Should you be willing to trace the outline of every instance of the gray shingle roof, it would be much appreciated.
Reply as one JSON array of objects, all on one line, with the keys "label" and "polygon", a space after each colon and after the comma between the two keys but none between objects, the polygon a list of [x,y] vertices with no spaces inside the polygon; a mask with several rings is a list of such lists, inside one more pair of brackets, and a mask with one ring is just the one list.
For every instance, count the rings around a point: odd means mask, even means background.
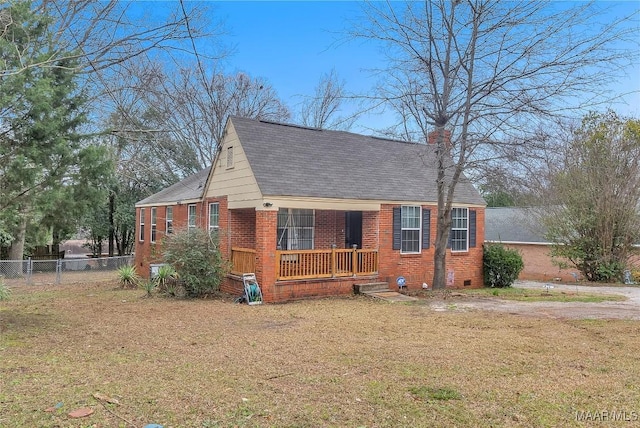
[{"label": "gray shingle roof", "polygon": [[138,202],[137,205],[172,203],[184,200],[189,200],[198,199],[202,197],[207,178],[211,167],[208,167],[195,174],[188,177],[183,180],[164,189],[159,192],[148,197]]},{"label": "gray shingle roof", "polygon": [[548,243],[544,237],[545,230],[538,220],[537,210],[533,208],[521,208],[510,207],[506,208],[486,208],[485,213],[485,241],[504,242],[539,243]]},{"label": "gray shingle roof", "polygon": [[[230,117],[262,193],[269,196],[301,196],[325,198],[380,200],[395,201],[423,201],[428,202],[437,201],[436,176],[434,146],[389,140],[341,131],[322,130],[236,117]],[[458,184],[454,200],[460,203],[485,204],[484,200],[469,181],[463,177]]]}]

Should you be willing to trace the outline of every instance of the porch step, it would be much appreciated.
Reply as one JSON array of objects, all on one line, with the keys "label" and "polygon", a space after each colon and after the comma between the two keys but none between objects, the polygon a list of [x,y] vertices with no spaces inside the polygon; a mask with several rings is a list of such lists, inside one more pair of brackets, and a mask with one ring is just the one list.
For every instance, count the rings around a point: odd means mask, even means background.
[{"label": "porch step", "polygon": [[389,286],[387,282],[370,282],[372,283],[354,284],[354,294],[367,294],[379,292],[383,292],[390,291]]}]

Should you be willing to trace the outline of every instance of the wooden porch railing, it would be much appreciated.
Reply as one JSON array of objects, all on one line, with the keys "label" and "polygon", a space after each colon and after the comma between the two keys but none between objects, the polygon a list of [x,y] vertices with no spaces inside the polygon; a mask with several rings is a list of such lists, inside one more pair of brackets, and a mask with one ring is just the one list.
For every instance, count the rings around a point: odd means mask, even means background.
[{"label": "wooden porch railing", "polygon": [[231,274],[241,275],[245,273],[254,273],[256,264],[256,252],[254,249],[242,248],[232,248],[231,257]]},{"label": "wooden porch railing", "polygon": [[278,280],[306,279],[370,275],[378,272],[378,254],[377,250],[362,249],[358,250],[348,249],[324,249],[320,250],[282,250],[276,251],[276,275]]}]

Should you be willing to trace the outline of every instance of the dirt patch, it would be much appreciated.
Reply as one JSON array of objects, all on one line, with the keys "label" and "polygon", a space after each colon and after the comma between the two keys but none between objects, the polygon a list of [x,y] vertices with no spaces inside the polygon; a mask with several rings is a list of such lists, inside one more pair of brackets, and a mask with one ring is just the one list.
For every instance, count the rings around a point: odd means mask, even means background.
[{"label": "dirt patch", "polygon": [[609,286],[594,286],[563,284],[552,284],[527,281],[518,281],[514,287],[527,289],[543,300],[547,297],[552,298],[548,293],[549,289],[571,296],[594,294],[619,295],[625,299],[620,301],[591,302],[587,303],[546,301],[524,302],[502,299],[498,297],[480,296],[452,291],[430,292],[418,292],[411,294],[420,298],[420,304],[425,305],[434,311],[439,312],[491,311],[531,317],[566,319],[617,319],[640,320],[640,287],[615,285]]}]

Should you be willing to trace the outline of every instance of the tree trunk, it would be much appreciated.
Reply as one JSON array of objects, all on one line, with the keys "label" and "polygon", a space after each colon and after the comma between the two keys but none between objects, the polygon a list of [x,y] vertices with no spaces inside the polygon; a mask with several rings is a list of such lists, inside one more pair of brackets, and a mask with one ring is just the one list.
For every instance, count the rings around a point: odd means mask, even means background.
[{"label": "tree trunk", "polygon": [[113,191],[109,191],[109,212],[108,216],[109,224],[108,249],[108,256],[113,258],[114,254],[114,250],[115,228],[114,222],[115,200],[115,196]]},{"label": "tree trunk", "polygon": [[447,201],[446,168],[445,158],[450,155],[450,142],[445,140],[445,122],[436,125],[436,138],[437,176],[437,228],[434,255],[434,266],[433,289],[444,289],[446,286],[446,253],[451,221],[450,217],[451,203]]},{"label": "tree trunk", "polygon": [[[8,250],[8,259],[22,262],[24,255],[25,240],[26,236],[27,218],[23,210],[18,230],[15,236],[15,238]],[[15,263],[9,263],[5,274],[9,277],[20,277],[23,273],[23,263],[13,262]]]}]

